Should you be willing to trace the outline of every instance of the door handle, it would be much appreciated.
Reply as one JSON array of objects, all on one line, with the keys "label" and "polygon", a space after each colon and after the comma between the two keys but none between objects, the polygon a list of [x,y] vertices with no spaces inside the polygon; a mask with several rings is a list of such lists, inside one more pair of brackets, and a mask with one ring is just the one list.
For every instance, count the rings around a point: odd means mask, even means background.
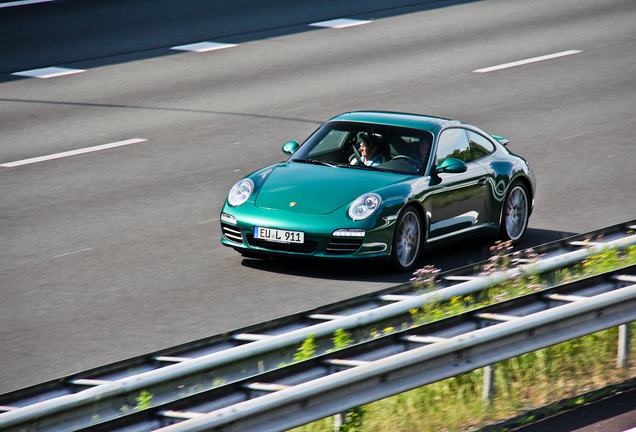
[{"label": "door handle", "polygon": [[478,185],[481,187],[485,186],[487,181],[487,178],[485,177],[478,179]]}]

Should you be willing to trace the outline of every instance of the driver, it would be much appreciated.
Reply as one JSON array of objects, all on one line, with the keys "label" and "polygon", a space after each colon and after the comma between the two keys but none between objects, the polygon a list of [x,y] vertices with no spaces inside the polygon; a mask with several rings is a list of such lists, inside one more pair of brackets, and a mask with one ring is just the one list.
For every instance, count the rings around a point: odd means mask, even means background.
[{"label": "driver", "polygon": [[[359,151],[364,165],[369,166],[373,166],[378,165],[384,162],[384,158],[380,151],[380,145],[372,140],[368,133],[364,133],[361,137],[361,141]],[[351,163],[353,165],[358,164],[357,158],[354,157]]]}]

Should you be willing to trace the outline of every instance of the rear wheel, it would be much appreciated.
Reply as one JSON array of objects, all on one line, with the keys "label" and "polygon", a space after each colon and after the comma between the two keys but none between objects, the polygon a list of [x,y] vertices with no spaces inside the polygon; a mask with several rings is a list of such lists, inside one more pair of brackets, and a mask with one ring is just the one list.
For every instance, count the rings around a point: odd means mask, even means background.
[{"label": "rear wheel", "polygon": [[500,235],[503,240],[511,240],[515,243],[521,239],[525,232],[528,224],[529,212],[529,203],[528,194],[525,186],[520,182],[514,182],[507,195],[502,213]]},{"label": "rear wheel", "polygon": [[405,272],[413,270],[416,265],[420,254],[422,234],[422,227],[420,215],[413,207],[407,207],[399,217],[397,221],[393,237],[391,260],[394,268],[399,271]]}]

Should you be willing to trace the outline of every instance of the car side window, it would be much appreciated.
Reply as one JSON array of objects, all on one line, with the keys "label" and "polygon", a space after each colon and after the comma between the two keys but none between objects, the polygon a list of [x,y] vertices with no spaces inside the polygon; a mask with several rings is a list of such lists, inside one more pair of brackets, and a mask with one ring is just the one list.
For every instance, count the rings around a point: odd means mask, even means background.
[{"label": "car side window", "polygon": [[448,158],[455,158],[467,163],[471,162],[473,160],[467,135],[465,129],[456,128],[452,128],[443,131],[439,139],[436,154],[436,164],[438,165]]},{"label": "car side window", "polygon": [[483,136],[472,131],[468,131],[470,146],[472,152],[473,160],[475,160],[485,156],[491,153],[496,149],[493,143]]}]

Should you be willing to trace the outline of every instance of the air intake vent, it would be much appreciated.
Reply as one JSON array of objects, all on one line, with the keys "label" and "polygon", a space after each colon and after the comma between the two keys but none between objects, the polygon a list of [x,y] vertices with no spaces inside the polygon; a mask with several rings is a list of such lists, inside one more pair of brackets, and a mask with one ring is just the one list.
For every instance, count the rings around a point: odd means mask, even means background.
[{"label": "air intake vent", "polygon": [[327,247],[326,254],[331,255],[342,255],[353,254],[359,249],[363,242],[363,238],[345,237],[337,237],[332,239]]},{"label": "air intake vent", "polygon": [[239,228],[228,224],[222,223],[221,225],[223,234],[226,239],[233,242],[241,244],[243,243],[243,241],[240,230]]}]

